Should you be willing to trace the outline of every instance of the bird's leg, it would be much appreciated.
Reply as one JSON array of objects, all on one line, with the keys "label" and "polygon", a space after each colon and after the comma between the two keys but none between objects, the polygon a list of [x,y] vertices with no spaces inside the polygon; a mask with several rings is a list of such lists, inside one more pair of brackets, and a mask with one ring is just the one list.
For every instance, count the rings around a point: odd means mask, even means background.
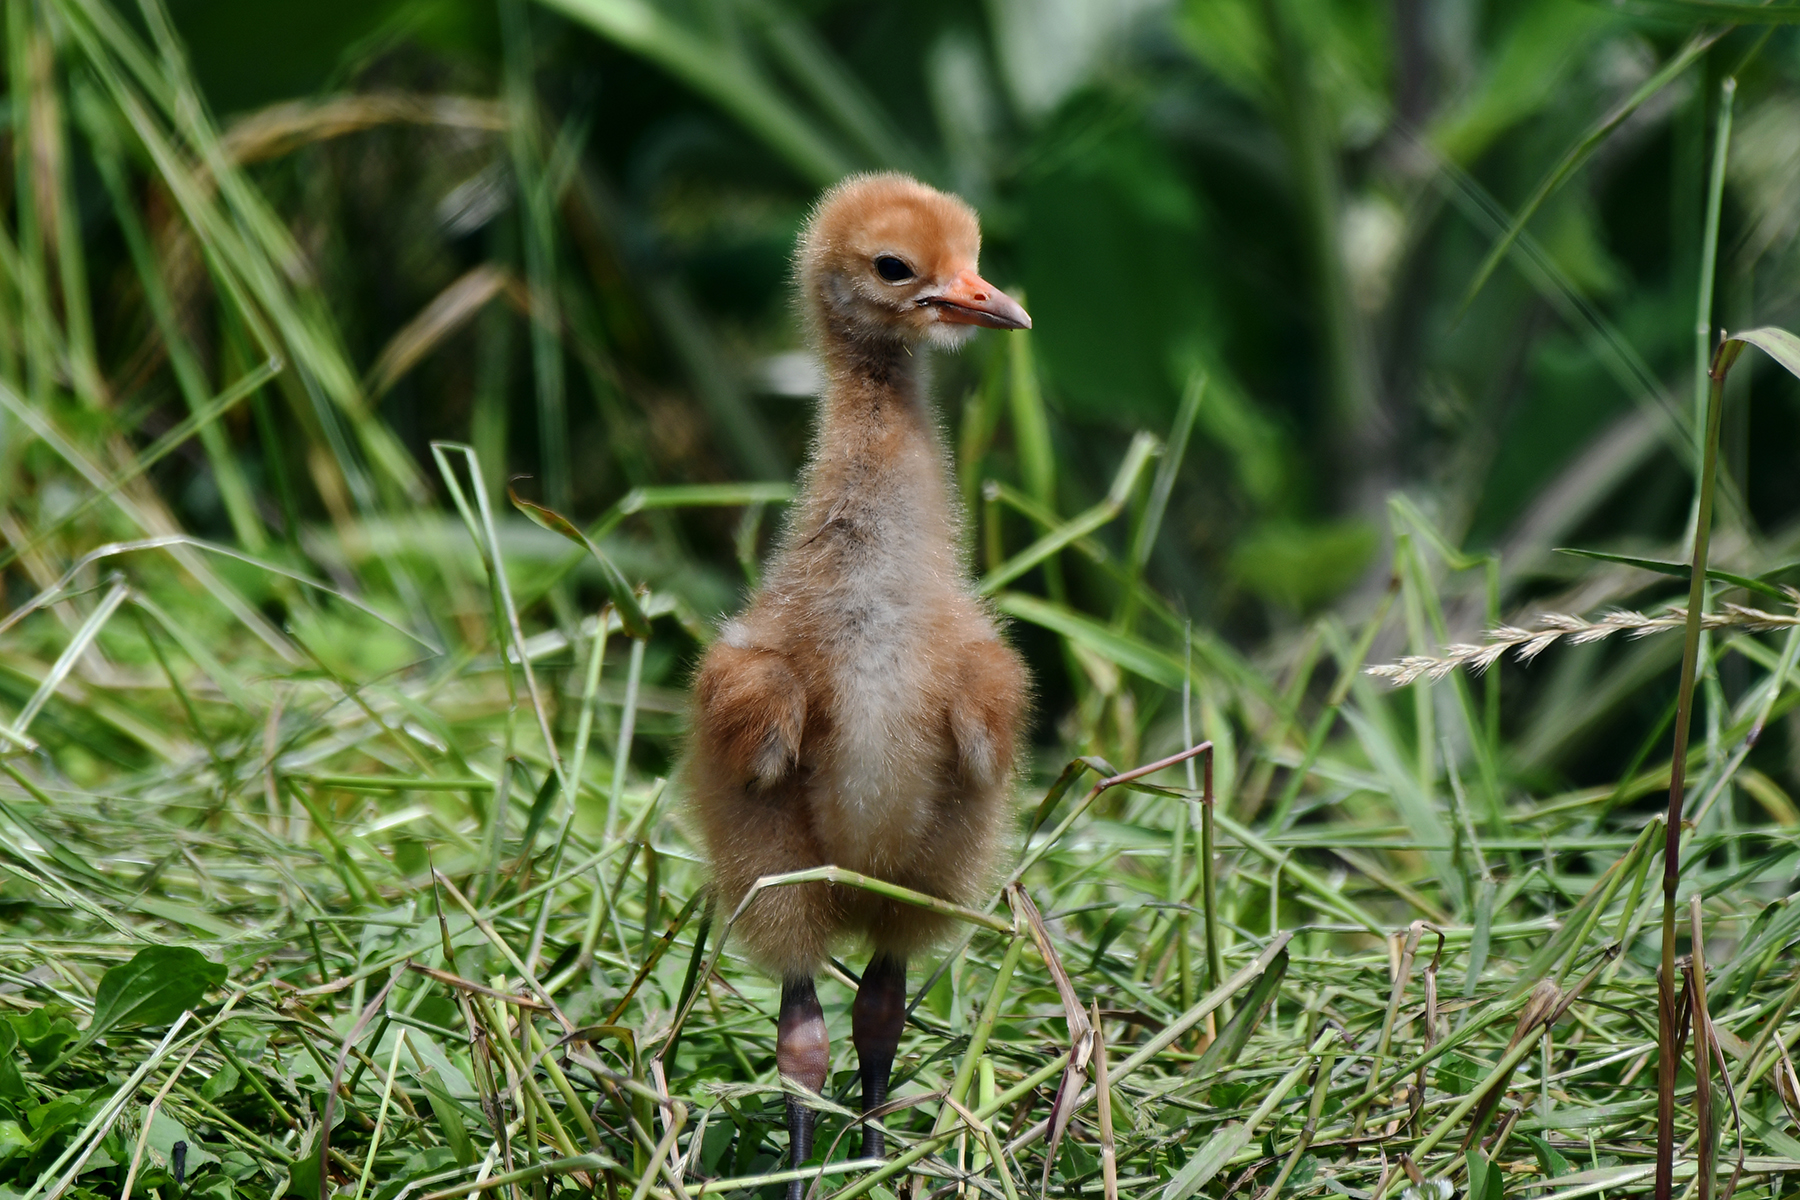
[{"label": "bird's leg", "polygon": [[[857,1052],[862,1085],[862,1111],[866,1114],[886,1102],[892,1065],[905,1023],[907,1004],[904,959],[878,952],[864,973],[852,1009],[852,1039]],[[884,1153],[884,1134],[878,1122],[864,1122],[862,1157],[881,1157]]]},{"label": "bird's leg", "polygon": [[[777,1029],[776,1056],[780,1075],[804,1086],[815,1093],[823,1090],[829,1063],[829,1041],[823,1013],[811,976],[795,976],[784,981]],[[789,1129],[791,1166],[798,1170],[810,1156],[816,1113],[794,1095],[786,1097],[787,1124]],[[803,1180],[790,1181],[787,1200],[802,1200],[805,1190]]]}]

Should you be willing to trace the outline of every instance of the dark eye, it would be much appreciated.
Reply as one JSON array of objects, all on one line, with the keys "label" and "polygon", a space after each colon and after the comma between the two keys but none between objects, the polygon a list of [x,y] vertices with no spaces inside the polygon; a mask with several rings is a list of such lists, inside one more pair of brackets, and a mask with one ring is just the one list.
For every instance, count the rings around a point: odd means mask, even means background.
[{"label": "dark eye", "polygon": [[876,270],[885,281],[896,283],[907,281],[914,277],[914,272],[903,260],[891,255],[882,255],[875,259]]}]

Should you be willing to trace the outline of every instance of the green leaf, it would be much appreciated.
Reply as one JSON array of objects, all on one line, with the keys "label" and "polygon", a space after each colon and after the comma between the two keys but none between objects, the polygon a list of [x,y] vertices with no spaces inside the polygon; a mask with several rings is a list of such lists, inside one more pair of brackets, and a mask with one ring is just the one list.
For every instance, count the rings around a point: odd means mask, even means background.
[{"label": "green leaf", "polygon": [[[1672,562],[1580,548],[1557,547],[1556,552],[1597,560],[1617,563],[1685,580],[1691,576],[1691,564],[1683,562]],[[1706,576],[1711,581],[1752,591],[1786,603],[1789,598],[1783,590],[1766,580],[1789,569],[1784,567],[1756,578],[1712,568],[1707,569]]]},{"label": "green leaf", "polygon": [[188,1200],[232,1200],[236,1193],[231,1180],[223,1174],[214,1174],[204,1176],[190,1184],[186,1193]]},{"label": "green leaf", "polygon": [[10,1014],[7,1019],[18,1040],[35,1066],[41,1069],[58,1056],[63,1046],[78,1037],[78,1030],[72,1021],[60,1014],[59,1007],[40,1008],[26,1013]]},{"label": "green leaf", "polygon": [[1115,909],[1108,917],[1095,941],[1095,947],[1091,956],[1089,970],[1095,970],[1110,945],[1138,919],[1143,907],[1137,904],[1124,904]]},{"label": "green leaf", "polygon": [[1465,167],[1473,164],[1505,133],[1553,104],[1569,74],[1580,69],[1582,58],[1567,51],[1602,31],[1617,18],[1602,5],[1570,4],[1562,0],[1537,0],[1512,6],[1508,22],[1494,29],[1494,37],[1475,78],[1461,96],[1449,101],[1432,123],[1430,140],[1445,157]]},{"label": "green leaf", "polygon": [[80,1037],[57,1061],[57,1066],[109,1031],[124,1025],[161,1025],[173,1021],[182,1011],[195,1007],[207,991],[223,982],[227,973],[225,966],[210,961],[198,951],[184,946],[151,946],[137,953],[128,963],[113,967],[104,974],[96,991],[93,1018]]},{"label": "green leaf", "polygon": [[1562,186],[1574,173],[1629,116],[1677,78],[1722,35],[1723,30],[1703,30],[1698,32],[1656,72],[1649,77],[1625,100],[1613,108],[1568,149],[1556,166],[1539,184],[1500,239],[1492,247],[1466,290],[1458,309],[1458,320],[1467,310],[1545,200]]},{"label": "green leaf", "polygon": [[1297,611],[1307,611],[1349,589],[1365,571],[1379,547],[1380,537],[1375,527],[1365,520],[1354,519],[1313,525],[1278,522],[1264,523],[1243,536],[1234,547],[1229,561],[1232,576],[1258,596]]},{"label": "green leaf", "polygon": [[1570,1173],[1573,1168],[1569,1160],[1542,1138],[1534,1135],[1526,1135],[1526,1139],[1531,1145],[1544,1176],[1552,1178]]},{"label": "green leaf", "polygon": [[3,1162],[29,1149],[31,1145],[31,1139],[17,1122],[12,1120],[0,1120],[0,1162]]},{"label": "green leaf", "polygon": [[230,1062],[226,1063],[201,1085],[200,1094],[209,1101],[215,1101],[233,1091],[240,1081],[239,1073]]},{"label": "green leaf", "polygon": [[639,0],[544,0],[548,6],[616,43],[622,48],[652,62],[709,99],[755,134],[802,176],[818,184],[827,184],[852,170],[855,165],[814,127],[809,117],[749,66],[741,48],[698,33],[666,14],[662,7]]},{"label": "green leaf", "polygon": [[1058,805],[1083,772],[1092,769],[1105,778],[1118,773],[1103,760],[1093,756],[1085,756],[1069,762],[1046,793],[1037,810],[1027,831],[1027,839],[1044,826]]},{"label": "green leaf", "polygon": [[82,1121],[94,1091],[87,1089],[77,1089],[56,1097],[34,1109],[27,1109],[27,1117],[30,1125],[33,1149],[40,1149],[48,1144],[55,1134]]},{"label": "green leaf", "polygon": [[513,505],[536,524],[586,548],[599,564],[611,600],[619,614],[625,634],[634,638],[648,638],[651,634],[651,625],[628,581],[608,556],[581,530],[566,518],[549,508],[523,499],[509,485],[508,496]]},{"label": "green leaf", "polygon": [[1504,1171],[1491,1163],[1479,1149],[1471,1149],[1467,1155],[1469,1174],[1469,1184],[1465,1194],[1468,1200],[1503,1200]]},{"label": "green leaf", "polygon": [[941,1019],[948,1020],[953,1009],[955,1000],[953,982],[950,975],[947,971],[937,981],[926,995],[924,1001],[927,1008]]},{"label": "green leaf", "polygon": [[315,1197],[324,1194],[319,1169],[319,1156],[318,1143],[321,1129],[316,1126],[311,1133],[302,1141],[299,1152],[288,1160],[289,1182],[286,1196]]},{"label": "green leaf", "polygon": [[1724,0],[1630,0],[1628,7],[1660,19],[1682,19],[1707,24],[1719,23],[1726,24],[1769,25],[1800,23],[1800,4],[1762,4]]},{"label": "green leaf", "polygon": [[[1773,327],[1764,327],[1752,331],[1731,335],[1730,340],[1744,342],[1762,349],[1793,375],[1800,378],[1800,337],[1785,330]],[[1800,18],[1800,4],[1787,10],[1796,18]]]},{"label": "green leaf", "polygon": [[716,1174],[716,1168],[736,1132],[734,1124],[728,1121],[718,1121],[707,1128],[703,1142],[700,1157],[701,1168],[707,1172]]},{"label": "green leaf", "polygon": [[557,775],[550,771],[536,794],[529,813],[525,829],[521,837],[521,856],[530,856],[534,851],[536,839],[547,819],[557,792]]},{"label": "green leaf", "polygon": [[1461,1097],[1472,1091],[1487,1074],[1487,1067],[1459,1053],[1452,1052],[1445,1055],[1436,1069],[1434,1082],[1439,1089],[1450,1095]]},{"label": "green leaf", "polygon": [[1191,1072],[1197,1075],[1231,1066],[1273,1004],[1289,964],[1289,953],[1283,948],[1260,976],[1242,1005],[1204,1053]]},{"label": "green leaf", "polygon": [[458,1163],[450,1148],[435,1146],[413,1154],[373,1195],[376,1200],[397,1200],[429,1189],[418,1186],[425,1178],[436,1176],[452,1164],[463,1166],[469,1165]]},{"label": "green leaf", "polygon": [[1098,1172],[1098,1163],[1074,1138],[1064,1141],[1060,1173],[1066,1181],[1082,1180]]},{"label": "green leaf", "polygon": [[1253,1085],[1242,1082],[1223,1082],[1214,1085],[1208,1092],[1208,1101],[1214,1108],[1227,1109],[1234,1108],[1244,1105],[1255,1091]]},{"label": "green leaf", "polygon": [[[0,1021],[0,1097],[11,1099],[22,1099],[28,1096],[29,1092],[14,1060],[13,1052],[19,1045],[18,1033],[10,1022]],[[4,1158],[5,1152],[0,1148],[0,1158]]]},{"label": "green leaf", "polygon": [[438,1130],[453,1153],[458,1164],[466,1168],[476,1162],[477,1155],[462,1115],[460,1108],[433,1071],[427,1070],[419,1074],[417,1078],[425,1090],[438,1126]]},{"label": "green leaf", "polygon": [[1212,1179],[1249,1141],[1250,1131],[1247,1126],[1239,1122],[1231,1122],[1216,1130],[1194,1155],[1170,1181],[1161,1194],[1161,1200],[1186,1200]]},{"label": "green leaf", "polygon": [[1182,667],[1172,658],[1135,637],[1119,633],[1084,615],[1057,604],[1027,594],[1008,591],[994,597],[995,606],[1008,615],[1048,629],[1081,645],[1109,661],[1150,681],[1172,688],[1181,686]]}]

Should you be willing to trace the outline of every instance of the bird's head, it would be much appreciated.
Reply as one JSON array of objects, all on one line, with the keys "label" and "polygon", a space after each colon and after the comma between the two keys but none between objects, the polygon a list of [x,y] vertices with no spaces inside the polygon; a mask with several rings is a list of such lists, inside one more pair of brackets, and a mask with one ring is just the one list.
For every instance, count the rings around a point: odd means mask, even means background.
[{"label": "bird's head", "polygon": [[1031,319],[1021,305],[978,275],[980,232],[977,214],[960,199],[897,173],[854,176],[829,189],[813,212],[799,242],[797,267],[804,303],[830,333],[864,342],[960,346],[977,326],[1005,329],[1030,329]]}]

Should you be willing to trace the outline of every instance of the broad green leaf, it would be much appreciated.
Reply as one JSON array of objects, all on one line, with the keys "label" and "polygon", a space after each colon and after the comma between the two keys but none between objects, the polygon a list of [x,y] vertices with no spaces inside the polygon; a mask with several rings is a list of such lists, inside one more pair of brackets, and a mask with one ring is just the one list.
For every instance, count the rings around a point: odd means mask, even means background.
[{"label": "broad green leaf", "polygon": [[233,1200],[237,1193],[230,1178],[222,1174],[209,1174],[200,1177],[189,1185],[185,1193],[187,1200]]},{"label": "broad green leaf", "polygon": [[1800,1142],[1773,1123],[1762,1118],[1752,1110],[1745,1113],[1746,1123],[1768,1149],[1788,1158],[1800,1159]]},{"label": "broad green leaf", "polygon": [[60,1131],[77,1124],[83,1119],[94,1093],[92,1089],[74,1089],[50,1100],[29,1112],[33,1149],[42,1148]]},{"label": "broad green leaf", "polygon": [[223,982],[228,972],[222,964],[213,963],[194,948],[182,946],[152,946],[138,952],[130,961],[107,970],[96,989],[93,1018],[80,1037],[58,1060],[58,1065],[109,1031],[124,1025],[161,1025],[171,1022],[183,1011],[197,1005],[207,991]]},{"label": "broad green leaf", "polygon": [[378,1192],[371,1184],[370,1193],[374,1200],[402,1200],[415,1195],[427,1193],[442,1185],[428,1183],[427,1180],[440,1179],[449,1167],[470,1165],[458,1162],[452,1149],[446,1146],[433,1146],[409,1156],[399,1169],[392,1171]]},{"label": "broad green leaf", "polygon": [[9,1014],[7,1019],[32,1063],[40,1069],[57,1058],[63,1046],[79,1036],[77,1028],[67,1016],[61,1015],[60,1006],[49,1006],[24,1013]]},{"label": "broad green leaf", "polygon": [[1531,1146],[1543,1173],[1547,1177],[1552,1178],[1570,1173],[1573,1169],[1568,1159],[1541,1137],[1526,1134],[1526,1139]]},{"label": "broad green leaf", "polygon": [[154,1151],[165,1163],[170,1161],[175,1143],[186,1142],[185,1160],[188,1179],[192,1180],[206,1165],[218,1163],[219,1159],[187,1125],[173,1117],[166,1106],[158,1109],[145,1139],[148,1149]]},{"label": "broad green leaf", "polygon": [[1491,1163],[1479,1149],[1473,1149],[1466,1155],[1469,1177],[1469,1184],[1465,1194],[1468,1200],[1503,1200],[1504,1170]]},{"label": "broad green leaf", "polygon": [[1459,1053],[1452,1052],[1444,1056],[1436,1069],[1433,1083],[1440,1090],[1451,1096],[1462,1097],[1475,1089],[1487,1073],[1487,1066]]},{"label": "broad green leaf", "polygon": [[1274,50],[1269,41],[1266,25],[1258,6],[1245,0],[1200,0],[1182,7],[1178,28],[1187,47],[1228,87],[1254,100],[1264,103],[1273,92]]},{"label": "broad green leaf", "polygon": [[599,565],[611,600],[619,614],[624,631],[632,638],[648,638],[652,632],[650,623],[629,583],[609,557],[581,530],[566,518],[549,508],[523,499],[509,485],[508,497],[516,508],[536,524],[586,548]]},{"label": "broad green leaf", "polygon": [[530,809],[525,829],[521,837],[521,855],[528,856],[534,852],[537,837],[547,819],[558,791],[558,780],[555,772],[549,772],[536,794]]},{"label": "broad green leaf", "polygon": [[239,1073],[230,1062],[226,1062],[219,1070],[204,1082],[199,1090],[201,1095],[209,1101],[217,1101],[220,1097],[228,1095],[237,1087],[240,1081]]}]

